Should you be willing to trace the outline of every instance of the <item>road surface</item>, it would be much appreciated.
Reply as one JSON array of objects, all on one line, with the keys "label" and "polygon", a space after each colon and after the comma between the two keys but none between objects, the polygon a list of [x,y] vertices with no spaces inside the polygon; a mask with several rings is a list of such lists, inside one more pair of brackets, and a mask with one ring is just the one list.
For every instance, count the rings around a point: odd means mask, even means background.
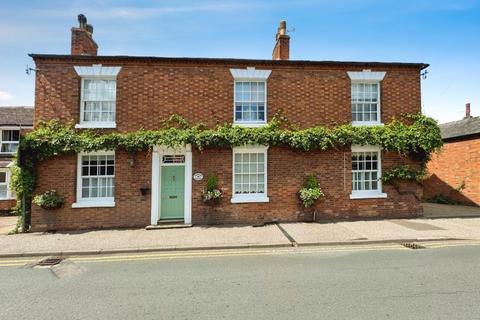
[{"label": "road surface", "polygon": [[379,245],[348,247],[307,248],[194,252],[174,252],[75,257],[64,261],[60,265],[44,268],[32,267],[37,258],[18,258],[0,259],[0,319],[423,319],[480,319],[480,245],[438,245],[412,251],[399,245]]}]

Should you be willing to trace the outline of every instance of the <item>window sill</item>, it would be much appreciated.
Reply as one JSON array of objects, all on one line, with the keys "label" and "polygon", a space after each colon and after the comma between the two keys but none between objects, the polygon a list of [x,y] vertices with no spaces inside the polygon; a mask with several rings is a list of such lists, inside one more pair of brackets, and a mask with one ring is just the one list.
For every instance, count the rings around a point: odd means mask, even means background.
[{"label": "window sill", "polygon": [[266,125],[268,124],[265,122],[250,122],[252,123],[246,122],[234,122],[234,125],[242,127],[253,128],[262,127]]},{"label": "window sill", "polygon": [[116,122],[92,122],[90,123],[86,122],[84,123],[80,123],[75,125],[75,128],[85,129],[92,128],[116,128]]},{"label": "window sill", "polygon": [[253,196],[235,196],[231,198],[231,203],[265,203],[269,202],[269,197],[265,196],[257,195]]},{"label": "window sill", "polygon": [[386,193],[376,192],[367,192],[363,193],[351,193],[350,195],[350,199],[368,199],[383,198],[387,198],[387,194]]},{"label": "window sill", "polygon": [[0,201],[7,201],[16,200],[16,198],[12,197],[8,197],[6,198],[0,198]]},{"label": "window sill", "polygon": [[384,126],[384,124],[380,122],[354,122],[356,121],[352,122],[352,125],[355,126]]},{"label": "window sill", "polygon": [[115,207],[115,202],[113,201],[82,201],[84,202],[80,202],[72,203],[72,208],[82,208],[101,207]]}]

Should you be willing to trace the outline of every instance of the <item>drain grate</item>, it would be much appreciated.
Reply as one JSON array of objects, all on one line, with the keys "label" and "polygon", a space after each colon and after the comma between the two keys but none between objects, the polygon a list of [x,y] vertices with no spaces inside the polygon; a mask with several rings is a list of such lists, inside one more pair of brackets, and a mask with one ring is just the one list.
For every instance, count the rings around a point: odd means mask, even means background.
[{"label": "drain grate", "polygon": [[414,250],[417,249],[425,249],[425,246],[423,246],[413,242],[403,242],[405,243],[401,243],[401,245],[407,248],[414,249]]},{"label": "drain grate", "polygon": [[35,265],[39,266],[51,266],[56,265],[63,261],[65,259],[58,257],[54,257],[50,258],[47,258],[40,261]]}]

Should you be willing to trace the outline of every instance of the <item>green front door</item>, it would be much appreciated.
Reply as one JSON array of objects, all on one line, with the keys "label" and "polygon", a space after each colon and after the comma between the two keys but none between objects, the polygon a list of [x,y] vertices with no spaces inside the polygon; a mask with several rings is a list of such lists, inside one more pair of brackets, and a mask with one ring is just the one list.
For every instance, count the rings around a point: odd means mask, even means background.
[{"label": "green front door", "polygon": [[161,166],[161,206],[160,219],[184,219],[184,198],[185,166]]}]

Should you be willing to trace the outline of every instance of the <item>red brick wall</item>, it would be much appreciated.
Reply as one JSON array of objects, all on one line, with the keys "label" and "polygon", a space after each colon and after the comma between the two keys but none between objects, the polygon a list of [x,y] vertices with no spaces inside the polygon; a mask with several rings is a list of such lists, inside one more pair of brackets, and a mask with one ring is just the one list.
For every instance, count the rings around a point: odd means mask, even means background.
[{"label": "red brick wall", "polygon": [[[79,122],[80,79],[72,67],[76,65],[89,65],[96,63],[122,67],[117,80],[117,130],[122,131],[130,131],[142,128],[149,129],[156,129],[160,127],[163,120],[175,113],[183,116],[191,122],[202,122],[208,125],[214,125],[218,122],[233,122],[233,80],[229,68],[244,68],[255,65],[243,63],[228,65],[209,63],[196,63],[128,62],[113,62],[99,58],[90,61],[48,60],[36,60],[37,68],[41,70],[36,77],[36,95],[35,122],[57,118],[62,120]],[[361,71],[363,68],[342,66],[295,66],[273,64],[254,67],[272,70],[267,85],[268,120],[281,110],[292,123],[304,127],[322,124],[347,123],[351,121],[350,87],[351,82],[346,72],[354,70]],[[420,112],[420,85],[419,70],[412,68],[381,67],[380,71],[387,71],[381,87],[382,121],[387,122],[392,118],[403,113],[413,113]]]},{"label": "red brick wall", "polygon": [[[206,179],[199,181],[192,181],[192,219],[194,224],[239,223],[256,223],[276,220],[287,221],[312,220],[311,211],[302,209],[296,194],[303,184],[306,176],[310,174],[316,174],[326,198],[317,205],[317,219],[336,218],[340,219],[360,217],[411,217],[421,213],[421,207],[417,197],[421,197],[416,186],[410,186],[416,195],[410,193],[402,194],[393,187],[388,185],[384,186],[384,190],[389,196],[385,199],[349,200],[351,188],[351,155],[349,150],[302,152],[283,147],[268,149],[268,189],[269,203],[231,204],[232,188],[232,149],[209,149],[201,151],[193,149],[193,172],[202,172],[206,178],[209,174],[217,174],[224,196],[220,204],[213,208],[203,204],[200,195],[206,184]],[[76,155],[64,156],[42,162],[38,169],[39,174],[36,193],[41,193],[51,189],[59,190],[66,198],[66,204],[61,209],[50,211],[32,205],[32,226],[35,231],[54,229],[58,230],[121,227],[142,227],[150,224],[150,213],[151,194],[142,197],[139,188],[146,186],[151,187],[151,156],[146,152],[136,154],[134,168],[128,165],[129,154],[119,151],[116,155],[115,208],[70,208],[76,197]],[[384,153],[384,168],[390,167],[402,161],[395,153]]]},{"label": "red brick wall", "polygon": [[7,214],[11,212],[12,208],[16,206],[16,201],[14,198],[13,200],[9,199],[10,200],[0,200],[0,214]]},{"label": "red brick wall", "polygon": [[[428,164],[429,177],[424,183],[425,188],[424,197],[429,198],[440,194],[456,201],[469,205],[480,205],[480,136],[476,136],[461,140],[446,141],[441,151],[433,156],[432,160]],[[463,184],[464,188],[460,189]]]},{"label": "red brick wall", "polygon": [[[342,66],[297,66],[274,64],[254,65],[242,62],[226,65],[213,62],[195,63],[180,62],[174,63],[133,61],[121,63],[100,59],[87,61],[37,59],[36,95],[35,121],[55,119],[78,122],[80,81],[72,65],[99,63],[115,66],[122,65],[117,81],[117,130],[125,132],[140,129],[159,129],[163,120],[176,113],[195,123],[202,122],[211,126],[219,122],[233,122],[233,81],[229,68],[244,68],[248,66],[273,70],[268,82],[268,120],[279,110],[295,125],[306,127],[321,124],[328,125],[351,122],[350,101],[350,80],[345,72],[363,68]],[[419,189],[416,185],[406,186],[417,195],[384,185],[387,199],[350,200],[351,182],[350,150],[302,152],[286,148],[270,148],[268,159],[268,189],[269,203],[231,204],[232,149],[193,151],[193,171],[203,173],[206,178],[210,172],[219,175],[219,183],[225,193],[221,205],[213,209],[202,204],[200,195],[205,183],[193,181],[193,223],[251,223],[274,220],[293,221],[311,219],[310,213],[300,209],[296,194],[308,174],[316,174],[327,197],[317,205],[318,218],[385,217],[406,217],[420,214]],[[68,197],[65,206],[59,210],[48,211],[32,206],[32,230],[102,228],[113,227],[138,227],[150,224],[150,194],[141,197],[139,188],[151,184],[151,159],[147,152],[137,154],[135,168],[128,167],[128,154],[118,151],[116,159],[116,208],[71,208],[71,203],[75,201],[76,156],[64,156],[41,163],[38,169],[38,183],[36,194],[55,188],[62,191]],[[387,72],[382,84],[382,122],[407,112],[411,113],[420,112],[420,89],[419,70],[414,68],[382,67],[381,71]],[[384,157],[384,169],[401,162],[397,155],[388,153]]]},{"label": "red brick wall", "polygon": [[72,28],[71,33],[72,31],[71,40],[71,55],[91,55],[96,56],[98,47],[91,35],[87,31],[77,28]]},{"label": "red brick wall", "polygon": [[32,204],[32,230],[45,230],[56,229],[60,230],[71,229],[103,228],[120,227],[139,227],[148,225],[150,221],[150,196],[141,196],[140,187],[150,186],[151,178],[151,156],[146,152],[135,154],[135,167],[130,167],[128,163],[129,155],[125,152],[118,151],[116,157],[115,208],[71,208],[71,204],[76,201],[76,177],[77,155],[59,157],[40,163],[38,170],[38,177],[35,195],[52,189],[56,190],[66,198],[64,206],[56,210],[46,210]]}]

